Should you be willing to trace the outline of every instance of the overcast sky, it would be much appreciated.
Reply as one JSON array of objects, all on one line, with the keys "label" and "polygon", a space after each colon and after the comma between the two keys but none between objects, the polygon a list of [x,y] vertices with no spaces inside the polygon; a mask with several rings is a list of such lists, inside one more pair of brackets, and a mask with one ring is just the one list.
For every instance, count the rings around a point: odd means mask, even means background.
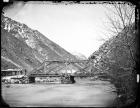
[{"label": "overcast sky", "polygon": [[57,5],[53,4],[39,3],[27,2],[26,4],[19,2],[20,3],[16,3],[5,10],[5,16],[7,16],[15,20],[25,24],[33,29],[37,30],[43,34],[48,38],[56,43],[71,53],[79,53],[83,54],[87,57],[89,57],[94,51],[98,49],[101,44],[103,44],[102,38],[107,38],[105,34],[104,35],[105,30],[105,26],[106,18],[105,11],[107,11],[103,4],[73,4],[69,5],[59,4]]}]

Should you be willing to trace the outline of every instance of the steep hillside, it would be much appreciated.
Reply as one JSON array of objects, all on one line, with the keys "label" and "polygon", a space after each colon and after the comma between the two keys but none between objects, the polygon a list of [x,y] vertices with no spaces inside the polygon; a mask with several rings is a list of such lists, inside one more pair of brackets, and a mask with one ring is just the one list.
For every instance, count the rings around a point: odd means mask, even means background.
[{"label": "steep hillside", "polygon": [[1,66],[1,70],[8,69],[13,69],[22,68],[20,66],[9,59],[2,56],[1,59],[1,63],[2,61]]},{"label": "steep hillside", "polygon": [[[134,59],[136,59],[137,43],[136,43],[137,41],[135,31],[136,33],[135,29],[134,25],[133,25],[127,34],[127,39],[125,35],[125,31],[127,28],[125,29],[120,33],[116,36],[113,37],[108,40],[102,45],[100,46],[99,50],[95,51],[89,58],[90,59],[92,59],[93,56],[95,56],[95,60],[97,61],[96,65],[102,67],[106,68],[108,67],[103,65],[106,63],[110,63],[112,64],[114,63],[118,65],[120,67],[125,69],[128,68],[128,69],[132,67],[134,67],[135,63],[134,64]],[[129,50],[129,48],[130,46],[131,50]]]},{"label": "steep hillside", "polygon": [[[94,65],[93,70],[94,73],[104,73],[111,78],[111,82],[116,86],[118,95],[120,95],[124,98],[122,102],[126,103],[133,102],[135,102],[134,101],[136,97],[136,69],[135,71],[137,60],[137,46],[138,48],[137,39],[136,34],[137,32],[134,25],[131,25],[131,26],[124,28],[124,30],[118,34],[118,35],[111,38],[107,41],[96,51],[89,57],[89,59],[94,61]],[[94,58],[96,59],[91,59]]]},{"label": "steep hillside", "polygon": [[[47,38],[42,34],[38,31],[30,28],[24,24],[17,22],[3,15],[1,17],[1,57],[8,59],[13,62],[12,65],[17,64],[23,68],[28,69],[26,70],[30,71],[41,64],[45,59],[48,60],[74,60],[77,58],[71,54],[58,45]],[[2,59],[1,64],[4,64],[0,67],[3,69],[5,69],[5,60],[3,60]]]}]

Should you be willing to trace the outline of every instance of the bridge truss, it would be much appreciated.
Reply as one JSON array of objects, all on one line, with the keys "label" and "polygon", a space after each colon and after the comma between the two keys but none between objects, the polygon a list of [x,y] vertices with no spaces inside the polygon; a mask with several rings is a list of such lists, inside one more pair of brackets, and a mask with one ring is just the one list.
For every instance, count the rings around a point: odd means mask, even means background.
[{"label": "bridge truss", "polygon": [[90,74],[91,70],[88,68],[92,65],[88,64],[92,62],[89,60],[45,60],[41,65],[37,67],[27,74],[27,76],[43,76],[41,77],[50,76],[58,76],[62,74],[62,73],[59,73],[60,70],[64,70],[62,71],[66,70],[65,71],[64,73],[67,74],[69,69],[70,71],[71,69],[71,73],[68,74],[72,74],[72,68],[76,68],[77,71],[73,73],[84,72],[84,73],[89,72]]}]

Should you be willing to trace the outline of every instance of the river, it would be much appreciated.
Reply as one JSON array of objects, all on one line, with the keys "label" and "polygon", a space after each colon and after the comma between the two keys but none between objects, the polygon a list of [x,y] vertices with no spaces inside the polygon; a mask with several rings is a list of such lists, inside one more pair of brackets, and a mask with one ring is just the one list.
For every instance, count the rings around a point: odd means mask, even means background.
[{"label": "river", "polygon": [[76,83],[74,84],[10,84],[10,86],[11,87],[7,88],[6,85],[2,85],[2,96],[5,102],[11,107],[19,107],[17,106],[24,107],[43,107],[41,106],[46,107],[72,107],[81,106],[88,107],[92,106],[93,107],[101,107],[112,106],[115,98],[116,98],[116,93],[112,91],[115,91],[115,87],[110,82],[106,81],[96,80],[97,81],[92,81],[85,79],[76,79]]}]

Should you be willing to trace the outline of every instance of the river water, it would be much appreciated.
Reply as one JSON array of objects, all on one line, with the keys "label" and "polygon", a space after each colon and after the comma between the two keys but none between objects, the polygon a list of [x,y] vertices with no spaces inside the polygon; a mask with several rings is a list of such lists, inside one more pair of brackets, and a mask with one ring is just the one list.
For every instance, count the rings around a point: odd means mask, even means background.
[{"label": "river water", "polygon": [[76,83],[74,84],[10,84],[10,87],[8,88],[7,89],[6,85],[2,85],[2,96],[4,100],[8,105],[12,107],[16,107],[20,106],[27,107],[31,106],[34,107],[47,107],[47,106],[51,107],[51,106],[55,107],[59,106],[60,107],[67,107],[71,106],[73,107],[80,106],[91,107],[89,106],[96,107],[101,107],[112,106],[114,101],[116,97],[116,93],[112,91],[115,91],[115,87],[110,82],[106,81],[96,80],[97,81],[92,81],[85,79],[76,79]]}]

